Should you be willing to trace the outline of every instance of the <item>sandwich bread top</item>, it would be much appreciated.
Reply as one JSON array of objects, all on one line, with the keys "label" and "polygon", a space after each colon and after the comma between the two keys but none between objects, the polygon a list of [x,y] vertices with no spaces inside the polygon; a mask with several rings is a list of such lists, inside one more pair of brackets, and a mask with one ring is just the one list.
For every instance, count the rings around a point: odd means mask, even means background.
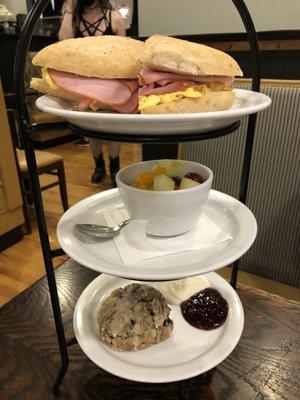
[{"label": "sandwich bread top", "polygon": [[167,36],[155,35],[146,40],[145,50],[141,58],[141,61],[144,67],[155,70],[172,72],[182,74],[199,76],[208,75],[239,76],[243,76],[241,69],[235,60],[227,54],[216,49],[203,45]]},{"label": "sandwich bread top", "polygon": [[144,43],[127,37],[113,36],[100,36],[70,39],[64,40],[48,46],[38,52],[32,61],[34,65],[45,67],[89,77],[105,78],[110,79],[127,79],[136,78],[142,67],[140,61],[144,48]]}]

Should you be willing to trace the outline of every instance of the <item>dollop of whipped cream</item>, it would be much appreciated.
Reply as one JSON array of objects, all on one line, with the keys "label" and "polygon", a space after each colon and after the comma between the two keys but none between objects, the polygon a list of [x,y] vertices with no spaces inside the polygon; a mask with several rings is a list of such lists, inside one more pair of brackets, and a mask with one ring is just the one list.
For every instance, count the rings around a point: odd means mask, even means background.
[{"label": "dollop of whipped cream", "polygon": [[184,301],[188,299],[193,295],[204,289],[209,286],[208,280],[202,275],[186,278],[173,281],[163,282],[158,282],[152,285],[163,294],[167,303],[174,305],[179,305]]}]

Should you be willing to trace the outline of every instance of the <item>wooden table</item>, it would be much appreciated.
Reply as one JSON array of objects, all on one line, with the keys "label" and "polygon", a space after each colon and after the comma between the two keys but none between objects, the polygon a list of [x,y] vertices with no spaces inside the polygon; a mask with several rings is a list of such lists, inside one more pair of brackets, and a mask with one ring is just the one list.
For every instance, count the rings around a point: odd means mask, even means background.
[{"label": "wooden table", "polygon": [[[60,396],[52,396],[51,388],[59,368],[60,361],[46,279],[43,278],[0,309],[0,400],[45,400],[57,398],[68,400],[72,399],[125,400],[178,400],[178,387],[176,383],[166,384],[143,384],[124,380],[109,374],[94,365],[83,353],[78,345],[70,346],[70,362],[69,369],[62,384]],[[206,399],[225,400],[235,399],[240,400],[286,400],[299,399],[300,390],[299,345],[299,304],[264,292],[240,286],[238,292],[245,310],[245,326],[242,338],[233,353],[220,365],[208,373],[186,381],[186,400]],[[67,337],[73,337],[72,318],[74,306],[78,297],[87,284],[96,277],[97,273],[83,267],[70,260],[56,270],[63,318],[65,324]]]}]

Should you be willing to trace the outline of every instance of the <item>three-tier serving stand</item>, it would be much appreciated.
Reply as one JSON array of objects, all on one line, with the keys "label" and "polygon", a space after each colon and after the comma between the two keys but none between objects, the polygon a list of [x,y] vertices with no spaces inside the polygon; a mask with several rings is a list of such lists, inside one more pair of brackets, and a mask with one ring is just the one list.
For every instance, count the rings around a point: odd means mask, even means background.
[{"label": "three-tier serving stand", "polygon": [[[36,164],[33,142],[34,133],[30,123],[26,101],[24,77],[25,73],[26,57],[32,36],[39,19],[49,0],[37,0],[26,18],[18,43],[15,60],[14,73],[14,81],[16,101],[20,122],[20,136],[25,151],[33,197],[39,234],[51,300],[61,360],[61,366],[53,386],[53,393],[57,394],[69,365],[68,347],[76,343],[76,338],[67,339],[65,335],[61,312],[53,264],[53,259],[65,253],[60,249],[51,249],[49,240]],[[237,130],[240,125],[240,121],[220,129],[204,133],[196,133],[169,135],[142,134],[136,135],[87,131],[72,125],[72,130],[84,136],[113,141],[148,144],[158,144],[179,143],[212,139],[227,135]],[[259,44],[252,18],[243,0],[232,0],[242,20],[248,36],[252,61],[252,90],[259,93],[260,85]],[[256,114],[249,115],[240,184],[240,193],[239,198],[244,204],[246,201],[256,121]],[[237,280],[238,266],[238,260],[232,266],[231,278],[230,283],[235,289]],[[183,382],[179,382],[180,396],[184,399],[184,389]]]}]

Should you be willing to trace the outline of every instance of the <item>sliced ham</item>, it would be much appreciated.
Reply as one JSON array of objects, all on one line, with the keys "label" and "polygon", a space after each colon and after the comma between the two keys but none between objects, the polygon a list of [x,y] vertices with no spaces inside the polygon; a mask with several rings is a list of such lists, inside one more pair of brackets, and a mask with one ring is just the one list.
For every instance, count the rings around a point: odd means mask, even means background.
[{"label": "sliced ham", "polygon": [[120,79],[120,81],[126,85],[129,89],[131,92],[131,94],[137,90],[140,86],[138,80],[139,79],[130,79],[124,80],[126,79]]},{"label": "sliced ham", "polygon": [[74,111],[84,111],[90,106],[93,101],[92,99],[84,98],[74,107]]},{"label": "sliced ham", "polygon": [[[154,82],[160,86],[165,86],[173,81],[170,79],[164,79]],[[154,86],[154,83],[153,84]]]},{"label": "sliced ham", "polygon": [[[130,98],[125,104],[119,105],[110,105],[109,108],[113,111],[115,111],[121,113],[131,114],[136,112],[138,107],[138,90],[134,91],[136,92],[133,92]],[[94,100],[84,98],[72,109],[75,111],[83,111],[87,110],[93,101]]]},{"label": "sliced ham", "polygon": [[[168,73],[156,71],[145,69],[145,68],[141,70],[139,74],[139,81],[140,85],[145,85],[153,83],[158,81],[159,80],[165,79],[165,75]],[[171,74],[169,75],[173,75],[175,74]]]},{"label": "sliced ham", "polygon": [[163,87],[166,80],[171,81],[192,81],[200,83],[212,82],[216,82],[231,85],[234,81],[234,77],[230,76],[225,76],[211,75],[203,76],[185,75],[166,72],[153,71],[148,69],[142,69],[139,76],[139,81],[142,86],[153,83],[161,84]]},{"label": "sliced ham", "polygon": [[149,96],[150,95],[156,95],[172,93],[174,92],[186,90],[188,87],[195,86],[195,82],[191,81],[176,81],[165,85],[166,86],[160,86],[156,87],[155,88],[153,84],[147,85],[146,85],[139,90],[139,95]]},{"label": "sliced ham", "polygon": [[70,92],[80,95],[84,98],[89,98],[111,106],[112,105],[124,105],[130,98],[132,93],[131,84],[125,82],[121,80],[113,79],[105,79],[82,76],[48,68],[48,72],[52,80],[57,86]]},{"label": "sliced ham", "polygon": [[138,90],[136,90],[136,91],[132,93],[131,97],[128,101],[128,102],[122,105],[117,106],[115,105],[110,107],[114,110],[114,111],[125,114],[132,114],[137,112],[138,106]]}]

